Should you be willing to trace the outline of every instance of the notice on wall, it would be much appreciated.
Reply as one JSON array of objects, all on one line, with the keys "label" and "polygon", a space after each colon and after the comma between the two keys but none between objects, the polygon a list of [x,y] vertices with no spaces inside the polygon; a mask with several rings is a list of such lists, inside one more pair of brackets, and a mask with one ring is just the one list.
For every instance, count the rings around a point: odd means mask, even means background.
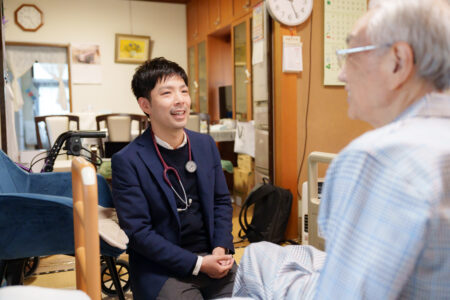
[{"label": "notice on wall", "polygon": [[299,72],[303,71],[302,54],[302,44],[299,36],[283,36],[283,45],[282,72]]},{"label": "notice on wall", "polygon": [[324,0],[324,85],[345,85],[337,79],[338,77],[340,69],[337,62],[336,50],[347,48],[346,39],[356,21],[367,11],[367,0]]},{"label": "notice on wall", "polygon": [[73,84],[102,84],[102,77],[100,59],[100,49],[99,45],[93,44],[71,44],[71,76]]},{"label": "notice on wall", "polygon": [[255,65],[264,62],[264,41],[265,43],[264,34],[264,13],[263,9],[264,7],[264,3],[261,3],[255,6],[253,10],[252,27],[252,64]]},{"label": "notice on wall", "polygon": [[263,9],[264,7],[264,3],[259,3],[261,4],[256,5],[253,10],[252,27],[252,41],[255,42],[264,39],[264,20],[263,22],[264,13]]}]

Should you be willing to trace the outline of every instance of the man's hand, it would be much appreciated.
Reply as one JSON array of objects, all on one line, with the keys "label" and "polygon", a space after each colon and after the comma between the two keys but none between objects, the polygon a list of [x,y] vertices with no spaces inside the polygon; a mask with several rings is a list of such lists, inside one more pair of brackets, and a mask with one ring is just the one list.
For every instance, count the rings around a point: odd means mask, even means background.
[{"label": "man's hand", "polygon": [[234,260],[231,255],[223,255],[214,254],[208,255],[203,257],[202,263],[200,271],[206,274],[210,277],[215,279],[219,279],[225,277],[228,273],[231,268],[232,268]]},{"label": "man's hand", "polygon": [[[217,247],[213,249],[212,254],[215,255],[225,255],[226,253],[226,252],[225,248],[221,247]],[[234,259],[231,259],[227,260],[222,260],[220,263],[225,266],[228,265],[233,265],[234,261]]]}]

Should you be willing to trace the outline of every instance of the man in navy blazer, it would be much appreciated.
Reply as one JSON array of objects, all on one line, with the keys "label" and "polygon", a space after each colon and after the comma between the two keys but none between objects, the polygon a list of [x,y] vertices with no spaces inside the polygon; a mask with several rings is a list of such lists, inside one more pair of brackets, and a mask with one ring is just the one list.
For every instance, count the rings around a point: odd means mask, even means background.
[{"label": "man in navy blazer", "polygon": [[231,296],[236,269],[236,265],[231,255],[234,251],[232,233],[232,208],[228,190],[223,173],[219,154],[214,140],[210,136],[183,129],[189,116],[191,101],[188,89],[188,80],[185,71],[175,63],[162,58],[156,58],[145,63],[137,69],[132,81],[132,88],[142,110],[149,116],[151,126],[140,136],[112,157],[113,191],[113,198],[121,227],[129,237],[128,249],[130,266],[130,278],[134,299],[209,299]]}]

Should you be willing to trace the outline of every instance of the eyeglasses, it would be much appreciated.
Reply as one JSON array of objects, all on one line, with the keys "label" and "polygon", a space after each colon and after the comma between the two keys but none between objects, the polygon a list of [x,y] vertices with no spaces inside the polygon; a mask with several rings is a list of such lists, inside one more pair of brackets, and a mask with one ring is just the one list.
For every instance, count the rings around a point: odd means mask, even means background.
[{"label": "eyeglasses", "polygon": [[344,49],[336,50],[336,54],[339,67],[342,68],[342,67],[345,63],[346,59],[349,53],[350,54],[374,50],[379,48],[388,47],[392,44],[385,44],[383,45],[372,45],[357,47]]}]

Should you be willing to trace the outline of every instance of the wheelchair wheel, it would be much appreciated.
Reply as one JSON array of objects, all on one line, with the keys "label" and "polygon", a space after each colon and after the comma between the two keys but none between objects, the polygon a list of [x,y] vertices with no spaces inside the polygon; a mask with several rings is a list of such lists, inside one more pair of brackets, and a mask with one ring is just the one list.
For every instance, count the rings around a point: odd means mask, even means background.
[{"label": "wheelchair wheel", "polygon": [[[111,274],[105,262],[101,262],[101,288],[103,293],[109,296],[113,296],[117,295],[117,291],[113,283],[113,278],[112,280]],[[127,261],[121,260],[120,259],[116,261],[116,266],[119,279],[121,285],[124,293],[130,289],[129,272],[129,265]]]},{"label": "wheelchair wheel", "polygon": [[24,278],[26,278],[30,276],[35,272],[38,267],[39,263],[39,257],[29,257],[25,263],[24,270]]}]

